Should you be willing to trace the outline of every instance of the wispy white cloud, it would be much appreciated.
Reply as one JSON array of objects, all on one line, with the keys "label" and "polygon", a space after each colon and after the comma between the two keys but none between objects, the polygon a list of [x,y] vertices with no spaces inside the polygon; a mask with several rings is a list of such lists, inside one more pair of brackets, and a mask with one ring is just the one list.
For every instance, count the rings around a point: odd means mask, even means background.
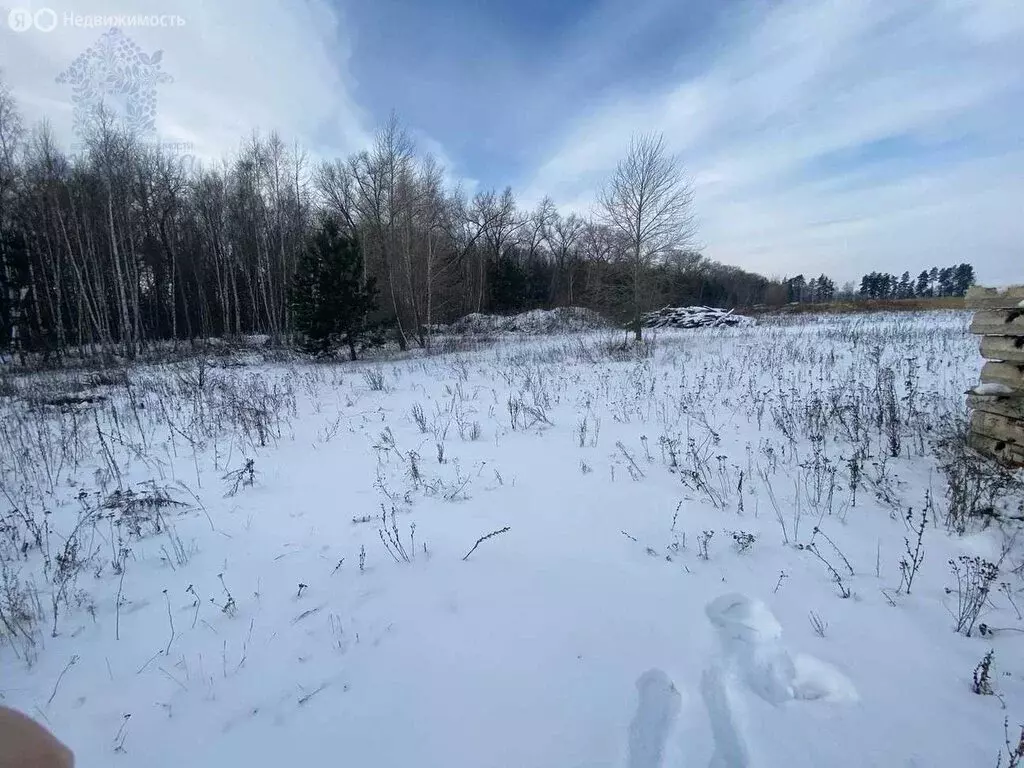
[{"label": "wispy white cloud", "polygon": [[[1019,202],[1024,196],[1024,161],[1019,130],[1024,80],[1018,52],[1024,49],[1024,5],[996,0],[893,3],[880,0],[775,3],[735,19],[721,52],[695,74],[642,97],[616,97],[589,114],[579,115],[551,156],[529,176],[525,197],[551,193],[562,205],[586,207],[600,178],[611,170],[635,131],[663,130],[670,146],[684,157],[695,180],[702,239],[710,256],[771,274],[825,271],[851,278],[871,269],[916,269],[957,260],[973,260],[985,280],[1021,279]],[[970,151],[947,155],[939,150],[948,144],[969,146]],[[899,140],[895,148],[879,142]],[[852,153],[857,161],[839,161]]]},{"label": "wispy white cloud", "polygon": [[[164,50],[163,68],[175,81],[159,87],[157,131],[165,140],[194,142],[198,155],[215,158],[234,149],[254,130],[277,130],[315,155],[343,155],[367,145],[373,129],[395,107],[422,149],[434,154],[465,190],[511,182],[526,207],[548,194],[567,209],[586,210],[635,131],[663,131],[672,149],[682,154],[695,180],[702,241],[711,257],[771,274],[827,271],[844,280],[874,269],[920,269],[935,264],[971,259],[985,281],[1021,280],[1024,174],[1020,124],[1024,123],[1024,5],[1016,0],[745,0],[714,7],[692,0],[602,0],[577,20],[561,15],[559,31],[532,47],[528,28],[509,38],[474,5],[435,55],[414,46],[432,14],[394,0],[379,19],[365,16],[379,6],[339,6],[343,0],[173,0],[6,0],[36,11],[44,4],[60,14],[176,14],[186,19],[184,27],[125,30],[145,51]],[[71,95],[54,78],[104,30],[61,27],[52,32],[12,32],[6,28],[7,8],[0,8],[0,66],[30,120],[49,118],[59,138],[71,139]],[[484,60],[452,63],[466,49]],[[474,39],[488,42],[484,52],[463,44]],[[397,26],[406,16],[416,20],[408,29]],[[357,17],[371,27],[353,28]]]},{"label": "wispy white cloud", "polygon": [[[184,26],[124,26],[123,31],[145,51],[163,50],[162,69],[173,77],[173,82],[158,86],[157,133],[162,140],[192,142],[200,156],[217,157],[234,149],[255,130],[278,130],[287,141],[298,140],[315,152],[346,152],[365,145],[372,122],[351,96],[352,84],[347,74],[349,35],[339,10],[324,0],[291,3],[280,0],[76,0],[19,1],[15,4],[33,11],[48,6],[59,16],[132,16],[172,15],[184,19]],[[7,27],[9,8],[0,8],[0,68],[30,121],[48,119],[59,139],[71,141],[71,94],[68,88],[55,82],[55,77],[106,30],[102,27],[59,26],[49,33],[33,29],[16,34]]]}]

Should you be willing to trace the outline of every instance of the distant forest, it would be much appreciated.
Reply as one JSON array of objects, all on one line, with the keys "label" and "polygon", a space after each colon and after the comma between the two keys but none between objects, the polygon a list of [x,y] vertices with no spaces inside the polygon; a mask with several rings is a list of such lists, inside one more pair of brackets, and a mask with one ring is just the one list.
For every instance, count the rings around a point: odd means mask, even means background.
[{"label": "distant forest", "polygon": [[[473,312],[508,313],[566,305],[588,306],[617,319],[628,316],[633,276],[622,237],[604,223],[559,212],[549,198],[527,211],[519,207],[511,189],[482,191],[470,196],[444,182],[443,169],[429,156],[420,153],[395,118],[379,129],[371,148],[346,158],[314,162],[275,134],[249,137],[235,156],[218,166],[186,170],[173,154],[141,142],[111,121],[99,120],[81,153],[71,157],[59,147],[47,125],[25,126],[10,92],[0,81],[0,348],[60,354],[85,345],[132,355],[152,342],[255,333],[283,337],[295,330],[289,293],[299,259],[318,221],[329,216],[361,245],[366,275],[376,279],[380,308],[401,347],[427,343],[424,328]],[[867,274],[856,294],[851,283],[841,292],[828,276],[773,279],[712,261],[694,250],[666,250],[643,268],[643,297],[648,306],[704,304],[730,308],[840,299],[960,295],[974,278],[969,264],[923,272],[919,277]]]},{"label": "distant forest", "polygon": [[915,280],[911,276],[909,272],[904,272],[900,278],[891,274],[874,272],[863,276],[859,291],[861,296],[876,299],[901,299],[923,297],[963,296],[975,280],[975,273],[972,265],[965,263],[954,266],[942,268],[933,267],[929,270],[923,270]]}]

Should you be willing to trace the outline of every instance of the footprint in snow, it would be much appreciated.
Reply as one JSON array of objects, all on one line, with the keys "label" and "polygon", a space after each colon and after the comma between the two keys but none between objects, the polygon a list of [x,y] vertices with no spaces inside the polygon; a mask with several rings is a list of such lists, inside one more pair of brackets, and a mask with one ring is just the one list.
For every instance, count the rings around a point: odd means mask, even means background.
[{"label": "footprint in snow", "polygon": [[665,673],[659,669],[653,669],[646,672],[637,680],[638,704],[629,728],[628,755],[627,768],[660,768],[663,764],[665,746],[679,712],[681,704],[680,693]]},{"label": "footprint in snow", "polygon": [[750,768],[751,752],[744,733],[745,697],[749,692],[774,706],[794,700],[819,700],[831,702],[857,701],[855,687],[844,675],[827,663],[806,655],[791,655],[781,643],[782,628],[770,610],[760,601],[738,594],[729,594],[718,598],[706,606],[706,613],[711,623],[718,631],[721,654],[702,675],[701,694],[710,720],[715,748],[710,768]]}]

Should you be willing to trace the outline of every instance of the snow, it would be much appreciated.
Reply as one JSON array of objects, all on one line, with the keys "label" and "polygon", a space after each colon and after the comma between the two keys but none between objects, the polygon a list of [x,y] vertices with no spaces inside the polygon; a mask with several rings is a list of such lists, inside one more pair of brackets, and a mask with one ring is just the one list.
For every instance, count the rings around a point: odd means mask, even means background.
[{"label": "snow", "polygon": [[[22,396],[0,398],[0,479],[11,499],[47,521],[52,562],[82,518],[92,520],[78,550],[90,561],[70,585],[51,637],[54,573],[35,544],[0,545],[22,582],[36,585],[43,610],[30,665],[24,644],[0,645],[0,698],[51,726],[84,766],[268,766],[315,764],[481,768],[516,766],[794,766],[992,766],[1003,743],[1003,717],[1024,718],[1024,666],[1018,631],[968,638],[954,632],[955,586],[946,561],[965,553],[998,561],[1004,538],[997,525],[959,537],[945,532],[945,482],[927,442],[958,414],[981,365],[965,312],[817,318],[687,333],[666,328],[631,357],[610,353],[603,334],[509,335],[475,352],[342,364],[153,365],[130,370],[131,386],[84,383],[104,400],[57,409],[28,402],[42,388],[75,388],[76,372],[8,379]],[[890,369],[905,422],[897,459],[870,418],[858,429],[849,413],[871,399]],[[925,558],[910,595],[899,591],[908,506],[919,512],[928,491],[939,517],[924,530]],[[1013,549],[999,577],[1012,591],[992,593],[983,620],[991,627],[1024,629],[1006,594],[1020,601]],[[995,649],[997,698],[970,693],[971,671],[989,648]],[[870,448],[854,505],[849,479],[853,429]],[[846,600],[814,550],[834,564],[851,596]],[[127,513],[119,486],[149,500]],[[49,453],[30,448],[39,433],[55,437]],[[822,638],[807,619],[812,610],[828,624]]]},{"label": "snow", "polygon": [[1012,394],[1013,390],[1008,386],[1004,384],[996,382],[986,382],[975,386],[970,391],[971,394],[985,396],[1000,396]]}]

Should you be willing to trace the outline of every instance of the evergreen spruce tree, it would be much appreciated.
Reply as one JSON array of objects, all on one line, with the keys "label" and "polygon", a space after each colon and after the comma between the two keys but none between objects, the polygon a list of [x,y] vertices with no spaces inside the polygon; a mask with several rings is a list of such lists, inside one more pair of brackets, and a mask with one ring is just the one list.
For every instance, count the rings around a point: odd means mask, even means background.
[{"label": "evergreen spruce tree", "polygon": [[897,298],[901,299],[912,298],[914,294],[913,284],[911,280],[909,272],[905,271],[900,278],[897,290]]},{"label": "evergreen spruce tree", "polygon": [[966,293],[967,289],[974,284],[975,278],[973,266],[967,263],[961,263],[955,269],[955,275],[954,279],[955,285],[955,295],[962,296]]},{"label": "evergreen spruce tree", "polygon": [[915,293],[917,297],[926,297],[931,295],[930,288],[930,279],[928,270],[924,270],[919,274],[915,288]]},{"label": "evergreen spruce tree", "polygon": [[952,281],[954,273],[954,268],[946,267],[939,270],[939,296],[949,296],[954,295],[954,286]]},{"label": "evergreen spruce tree", "polygon": [[818,300],[822,302],[830,302],[834,300],[836,292],[836,287],[834,282],[824,274],[817,278],[818,294]]},{"label": "evergreen spruce tree", "polygon": [[373,278],[364,278],[362,256],[358,241],[341,233],[335,220],[325,217],[310,237],[300,257],[293,282],[290,300],[296,327],[304,336],[303,350],[318,356],[329,354],[339,344],[347,346],[352,361],[357,357],[357,346],[368,339],[370,330],[366,317],[376,309],[376,288]]}]

